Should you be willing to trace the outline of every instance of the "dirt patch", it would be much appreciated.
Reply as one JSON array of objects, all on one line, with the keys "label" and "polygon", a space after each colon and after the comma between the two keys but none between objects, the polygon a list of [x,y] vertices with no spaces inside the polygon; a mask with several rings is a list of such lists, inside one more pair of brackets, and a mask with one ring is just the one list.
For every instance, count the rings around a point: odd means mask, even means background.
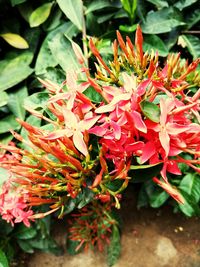
[{"label": "dirt patch", "polygon": [[[122,240],[122,249],[121,256],[115,267],[172,267],[200,267],[200,222],[199,218],[187,218],[180,214],[174,214],[170,206],[166,206],[161,209],[142,209],[138,211],[136,208],[136,204],[132,197],[129,193],[122,206],[122,217],[123,221]],[[66,253],[63,255],[58,257],[45,253],[38,252],[31,257],[29,262],[28,267],[96,267],[107,267],[105,257],[105,255],[95,252],[90,251],[86,253],[81,253],[75,256],[71,256]],[[66,227],[61,223],[56,232],[56,238],[59,243],[64,245],[66,234]]]}]

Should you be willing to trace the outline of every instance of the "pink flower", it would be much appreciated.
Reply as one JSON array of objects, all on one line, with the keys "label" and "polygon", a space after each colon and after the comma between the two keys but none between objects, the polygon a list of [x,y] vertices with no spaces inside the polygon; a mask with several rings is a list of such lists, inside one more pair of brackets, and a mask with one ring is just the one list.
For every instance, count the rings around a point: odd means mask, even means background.
[{"label": "pink flower", "polygon": [[0,215],[1,213],[3,219],[12,224],[22,222],[28,227],[30,226],[30,221],[29,223],[30,218],[33,214],[33,211],[29,209],[26,203],[27,193],[23,188],[16,188],[12,183],[12,179],[8,179],[3,185],[2,188],[2,192],[0,195]]},{"label": "pink flower", "polygon": [[153,123],[149,122],[147,122],[147,127],[152,129],[156,132],[158,132],[160,142],[165,152],[165,153],[166,158],[169,154],[170,150],[170,139],[174,137],[177,138],[177,135],[186,131],[189,129],[189,125],[179,124],[173,121],[173,117],[171,120],[169,113],[174,109],[175,105],[174,101],[168,98],[164,100],[165,99],[161,98],[160,103],[160,110],[161,114],[160,115],[160,124]]},{"label": "pink flower", "polygon": [[82,83],[78,84],[77,82],[78,76],[77,78],[77,73],[74,71],[70,71],[72,72],[67,72],[66,82],[65,83],[67,86],[68,91],[66,92],[57,93],[56,95],[50,98],[48,102],[51,103],[56,102],[62,100],[67,100],[67,109],[72,110],[76,96],[77,92],[84,92],[89,86],[89,82]]},{"label": "pink flower", "polygon": [[83,137],[83,133],[87,130],[88,130],[96,123],[100,116],[91,117],[83,120],[81,120],[71,111],[63,107],[63,112],[65,124],[65,129],[58,130],[43,137],[39,137],[42,139],[48,140],[52,140],[57,139],[64,136],[71,137],[72,137],[74,145],[82,154],[86,156],[88,153],[87,147]]}]

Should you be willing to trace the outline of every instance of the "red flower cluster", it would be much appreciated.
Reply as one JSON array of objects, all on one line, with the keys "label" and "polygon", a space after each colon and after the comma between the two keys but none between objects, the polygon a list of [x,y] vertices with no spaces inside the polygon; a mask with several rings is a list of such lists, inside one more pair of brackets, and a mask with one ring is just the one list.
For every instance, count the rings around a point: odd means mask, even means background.
[{"label": "red flower cluster", "polygon": [[[32,114],[46,121],[45,127],[36,128],[24,121],[18,121],[28,132],[29,141],[24,140],[19,134],[13,133],[15,138],[29,146],[32,151],[2,145],[1,147],[18,155],[21,160],[8,160],[0,164],[9,170],[15,175],[15,184],[19,185],[24,189],[20,193],[25,195],[25,202],[28,207],[50,203],[52,209],[49,213],[61,209],[61,216],[64,208],[70,198],[74,199],[81,193],[84,187],[90,189],[102,203],[115,202],[118,208],[120,195],[133,177],[129,177],[129,172],[132,167],[153,166],[163,164],[159,177],[154,177],[154,181],[180,203],[184,203],[184,199],[175,187],[171,186],[168,179],[168,174],[180,175],[179,163],[187,164],[196,171],[200,173],[200,118],[199,114],[200,106],[200,89],[193,93],[190,88],[200,85],[200,77],[195,71],[199,62],[199,59],[190,64],[181,62],[180,55],[170,55],[162,68],[159,62],[157,53],[143,53],[142,46],[142,34],[139,26],[136,33],[135,48],[128,37],[125,43],[120,34],[116,34],[122,52],[119,52],[117,41],[113,43],[114,58],[109,66],[105,63],[91,39],[90,47],[98,62],[96,78],[91,78],[89,71],[85,65],[85,60],[78,46],[72,43],[80,63],[84,65],[82,69],[86,78],[86,82],[79,82],[76,72],[68,72],[66,81],[60,86],[49,81],[40,80],[49,92],[49,99],[46,109],[49,118],[38,111],[29,109]],[[121,186],[115,191],[107,185],[117,180],[122,180]],[[100,100],[95,101],[90,93],[92,89]],[[44,215],[33,215],[28,210],[29,218],[38,218]],[[1,195],[1,200],[8,193],[6,188]],[[190,159],[184,157],[185,153],[191,155]],[[18,218],[18,213],[13,212],[12,216]],[[28,225],[27,220],[20,218]],[[20,206],[22,211],[26,206]],[[1,211],[4,204],[0,204]],[[15,199],[10,202],[15,203]]]}]

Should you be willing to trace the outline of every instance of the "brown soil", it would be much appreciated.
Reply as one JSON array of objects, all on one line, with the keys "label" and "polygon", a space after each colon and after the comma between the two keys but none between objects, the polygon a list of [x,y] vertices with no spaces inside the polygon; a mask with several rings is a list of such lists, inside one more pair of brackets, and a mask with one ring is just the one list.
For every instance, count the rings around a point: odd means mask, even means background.
[{"label": "brown soil", "polygon": [[[124,202],[125,203],[122,207],[123,212],[122,216],[124,224],[122,234],[122,250],[120,259],[114,267],[196,267],[200,267],[200,218],[187,218],[180,214],[173,214],[171,206],[166,206],[160,209],[146,209],[136,210],[135,206],[136,206],[131,196],[128,196]],[[91,251],[85,253],[81,253],[75,256],[71,256],[66,253],[63,255],[58,257],[45,253],[38,252],[31,257],[27,267],[97,267],[107,267],[105,256],[97,252],[95,253]],[[66,233],[66,228],[60,225],[56,231],[55,237],[59,243],[64,245]]]}]

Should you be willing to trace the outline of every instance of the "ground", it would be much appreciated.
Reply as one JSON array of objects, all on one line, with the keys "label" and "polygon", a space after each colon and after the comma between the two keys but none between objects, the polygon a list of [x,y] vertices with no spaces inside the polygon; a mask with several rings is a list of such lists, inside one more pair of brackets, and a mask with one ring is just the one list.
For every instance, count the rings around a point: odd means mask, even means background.
[{"label": "ground", "polygon": [[[158,209],[145,208],[137,211],[135,202],[129,192],[128,196],[126,196],[122,209],[123,226],[122,235],[122,250],[120,259],[113,267],[196,267],[200,267],[200,218],[187,218],[180,214],[174,214],[171,206],[168,206]],[[66,253],[63,255],[58,257],[45,253],[38,252],[29,258],[29,263],[27,267],[94,267],[107,267],[104,254],[90,252],[79,254],[75,256],[71,256]],[[66,231],[65,227],[60,226],[56,232],[55,236],[58,242],[64,245]]]}]

